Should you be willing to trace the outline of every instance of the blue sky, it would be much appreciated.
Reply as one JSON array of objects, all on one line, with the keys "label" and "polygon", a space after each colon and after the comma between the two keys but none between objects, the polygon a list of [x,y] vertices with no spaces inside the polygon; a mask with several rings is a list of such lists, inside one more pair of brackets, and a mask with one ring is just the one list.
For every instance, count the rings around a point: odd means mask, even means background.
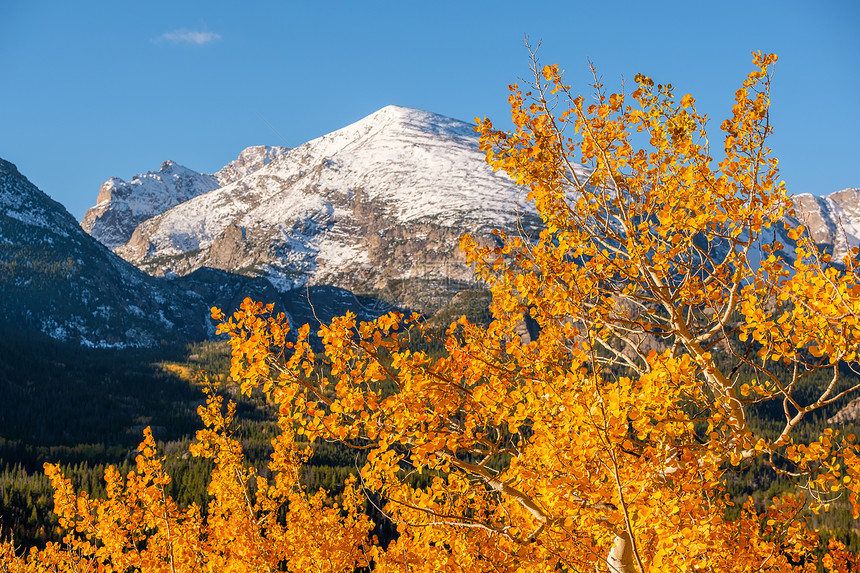
[{"label": "blue sky", "polygon": [[761,50],[779,54],[772,94],[772,119],[776,132],[771,142],[791,192],[824,194],[860,183],[857,154],[860,125],[860,43],[860,4],[854,0],[811,1],[631,2],[530,1],[262,2],[180,1],[49,2],[0,0],[0,157],[16,164],[20,171],[80,219],[105,179],[156,170],[166,158],[202,172],[214,172],[251,144],[297,145],[357,120],[390,103],[419,108],[466,120],[483,115],[508,126],[507,85],[528,74],[528,55],[522,39],[542,40],[541,62],[560,64],[575,87],[587,92],[589,58],[613,92],[641,72],[697,98],[699,110],[709,114],[714,135],[731,108],[733,94],[751,68],[750,51]]}]

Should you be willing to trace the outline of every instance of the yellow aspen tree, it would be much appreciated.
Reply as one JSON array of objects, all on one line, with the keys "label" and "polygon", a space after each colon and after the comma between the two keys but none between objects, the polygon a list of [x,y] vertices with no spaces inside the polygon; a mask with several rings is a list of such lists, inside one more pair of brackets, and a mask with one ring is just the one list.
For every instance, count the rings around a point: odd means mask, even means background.
[{"label": "yellow aspen tree", "polygon": [[292,572],[349,573],[368,565],[372,551],[369,533],[373,525],[364,512],[364,498],[352,483],[346,483],[338,504],[323,490],[310,495],[299,482],[300,468],[311,452],[297,449],[292,439],[292,428],[287,428],[275,439],[268,481],[246,464],[239,442],[231,436],[235,406],[210,392],[206,404],[197,410],[207,428],[199,431],[190,453],[215,461],[208,488],[211,499],[205,517],[195,504],[181,511],[165,490],[171,479],[164,472],[150,428],[146,428],[134,469],[124,479],[112,465],[105,472],[107,495],[105,499],[91,499],[86,492],[76,493],[57,465],[46,464],[46,472],[53,482],[55,509],[65,535],[61,543],[48,543],[44,550],[32,549],[28,555],[18,556],[11,541],[0,545],[0,570],[18,573],[77,572],[211,573],[288,571]]},{"label": "yellow aspen tree", "polygon": [[[307,324],[290,337],[285,316],[248,299],[230,317],[212,309],[232,347],[231,373],[243,393],[262,392],[275,408],[279,429],[268,481],[248,466],[229,430],[234,410],[213,395],[199,412],[206,424],[192,452],[215,460],[206,518],[195,506],[180,511],[164,492],[165,479],[149,433],[141,446],[137,469],[124,480],[109,469],[106,501],[77,494],[52,465],[57,513],[68,534],[63,544],[17,558],[7,543],[0,550],[11,571],[251,571],[255,570],[541,572],[836,571],[856,570],[857,558],[834,540],[824,546],[806,518],[842,494],[860,517],[860,452],[854,438],[829,428],[805,443],[796,437],[813,413],[857,391],[840,367],[856,368],[860,341],[860,295],[855,250],[835,265],[791,219],[793,207],[767,143],[773,55],[754,53],[753,70],[736,93],[730,117],[722,125],[722,161],[712,160],[704,116],[697,113],[694,100],[639,74],[631,94],[610,94],[595,80],[593,101],[573,94],[557,66],[534,66],[531,89],[511,86],[512,132],[498,131],[490,120],[479,120],[480,142],[490,164],[527,188],[544,225],[533,237],[498,234],[498,245],[483,245],[465,235],[460,246],[492,293],[492,321],[486,328],[460,318],[445,331],[442,352],[425,351],[436,335],[419,316],[391,313],[366,323],[349,313],[319,327],[315,341]],[[295,447],[294,437],[335,441],[364,452],[365,462],[336,505],[321,492],[312,496],[299,484],[298,469],[308,453]],[[758,506],[751,500],[734,508],[726,487],[728,476],[758,459],[791,480],[795,488]],[[398,536],[384,547],[369,538],[371,524],[361,509],[366,492],[397,527]],[[777,432],[760,432],[750,418],[752,408],[773,402],[785,416]],[[540,326],[534,340],[519,335],[526,315]]]},{"label": "yellow aspen tree", "polygon": [[[736,93],[730,118],[721,124],[723,160],[712,160],[704,116],[697,113],[694,100],[639,74],[632,94],[610,94],[595,80],[593,101],[574,95],[556,66],[535,67],[530,92],[513,85],[510,98],[514,131],[497,131],[489,120],[479,121],[480,142],[490,164],[528,188],[545,228],[533,238],[498,234],[501,245],[483,246],[467,235],[460,245],[492,292],[493,322],[485,329],[461,319],[447,330],[444,355],[431,356],[414,343],[429,335],[419,319],[394,313],[364,324],[349,314],[320,327],[322,350],[313,350],[307,328],[299,329],[297,342],[286,342],[283,320],[249,301],[220,327],[233,342],[233,374],[247,392],[259,385],[309,439],[337,440],[367,452],[361,485],[386,500],[385,512],[398,526],[399,538],[375,555],[376,570],[570,571],[815,571],[818,534],[806,526],[807,510],[817,511],[844,491],[857,514],[857,444],[830,427],[812,443],[795,443],[795,430],[811,413],[859,389],[841,378],[840,364],[856,366],[860,296],[854,251],[836,266],[790,220],[792,205],[766,141],[772,130],[768,113],[773,55],[753,54],[753,71]],[[797,487],[758,509],[750,500],[729,520],[726,475],[758,458],[793,480]],[[749,420],[750,407],[773,401],[785,411],[784,426],[775,436],[756,432]],[[517,327],[527,314],[540,324],[536,340],[522,340]],[[777,239],[779,228],[794,244],[791,258]],[[830,374],[829,383],[815,387],[813,373]]]}]

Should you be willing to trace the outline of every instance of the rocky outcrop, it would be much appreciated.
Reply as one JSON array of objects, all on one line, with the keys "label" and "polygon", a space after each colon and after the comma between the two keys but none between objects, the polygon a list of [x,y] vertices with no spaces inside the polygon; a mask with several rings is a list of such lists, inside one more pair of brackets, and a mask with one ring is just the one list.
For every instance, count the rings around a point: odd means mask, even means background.
[{"label": "rocky outcrop", "polygon": [[231,224],[217,237],[213,241],[209,251],[209,257],[210,267],[218,269],[231,270],[240,268],[244,265],[246,256],[246,237],[244,228],[235,224]]},{"label": "rocky outcrop", "polygon": [[270,146],[252,146],[243,150],[237,158],[225,166],[215,174],[221,186],[228,185],[252,173],[257,171],[267,165],[273,160],[285,154],[290,150],[286,147]]},{"label": "rocky outcrop", "polygon": [[144,221],[196,196],[218,188],[219,184],[217,177],[199,173],[170,161],[165,161],[158,171],[134,176],[130,182],[114,177],[105,182],[100,188],[96,205],[87,211],[81,223],[82,228],[104,245],[112,249],[124,244],[129,241],[136,227]]},{"label": "rocky outcrop", "polygon": [[796,214],[795,219],[806,227],[814,241],[832,253],[834,261],[840,261],[851,248],[860,245],[860,188],[850,188],[821,197],[805,194],[793,198]]},{"label": "rocky outcrop", "polygon": [[844,407],[839,410],[835,415],[827,419],[827,424],[852,424],[860,421],[860,398],[856,398],[850,402]]}]

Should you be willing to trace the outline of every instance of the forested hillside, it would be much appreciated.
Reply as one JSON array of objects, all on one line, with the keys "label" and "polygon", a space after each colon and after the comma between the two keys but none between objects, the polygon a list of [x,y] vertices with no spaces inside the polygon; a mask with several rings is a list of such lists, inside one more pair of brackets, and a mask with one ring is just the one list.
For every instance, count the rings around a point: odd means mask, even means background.
[{"label": "forested hillside", "polygon": [[[58,541],[50,482],[44,474],[44,463],[59,463],[75,485],[97,496],[104,496],[104,468],[114,463],[124,475],[132,468],[144,427],[151,427],[161,450],[167,457],[167,470],[173,478],[169,492],[183,505],[196,502],[203,508],[208,500],[206,489],[212,464],[188,456],[188,446],[202,423],[196,409],[206,401],[201,388],[209,385],[239,401],[236,430],[250,462],[265,468],[277,427],[272,418],[272,411],[263,400],[243,398],[229,382],[230,350],[226,340],[146,349],[89,349],[61,342],[35,331],[5,326],[0,333],[0,425],[0,540],[10,535],[21,547],[40,546],[49,540]],[[362,456],[339,444],[315,443],[313,457],[303,469],[303,481],[309,488],[339,491],[345,477],[364,461]],[[487,291],[463,291],[431,321],[440,338],[449,322],[464,313],[477,322],[489,321]],[[342,307],[326,302],[334,299],[324,288],[314,307],[321,319],[329,320]],[[379,523],[378,534],[391,537],[393,529],[391,524]],[[296,318],[314,322],[310,311]]]}]

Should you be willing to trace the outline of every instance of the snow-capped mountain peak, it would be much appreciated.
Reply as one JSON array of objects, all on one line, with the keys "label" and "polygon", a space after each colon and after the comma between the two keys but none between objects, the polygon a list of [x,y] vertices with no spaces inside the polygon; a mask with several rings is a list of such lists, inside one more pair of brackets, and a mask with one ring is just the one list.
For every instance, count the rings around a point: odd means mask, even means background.
[{"label": "snow-capped mountain peak", "polygon": [[[198,194],[140,222],[124,244],[113,249],[123,258],[154,275],[182,276],[204,266],[266,278],[283,293],[307,285],[331,285],[375,296],[396,284],[401,295],[408,282],[416,284],[414,297],[424,296],[423,291],[468,284],[474,277],[457,249],[459,237],[465,233],[488,236],[491,229],[535,229],[539,224],[532,205],[527,202],[524,189],[487,165],[472,124],[425,111],[390,105],[345,127],[291,149],[259,146],[248,148],[217,174],[221,187]],[[816,242],[832,245],[838,256],[860,241],[860,190],[850,189],[822,198],[801,195],[795,199],[799,219],[806,224]],[[428,311],[431,305],[401,296],[400,300]]]},{"label": "snow-capped mountain peak", "polygon": [[135,228],[144,221],[188,200],[238,180],[260,169],[289,150],[285,147],[251,146],[242,151],[237,158],[213,175],[200,173],[170,160],[165,161],[158,170],[135,175],[128,182],[118,177],[111,177],[100,187],[96,205],[87,211],[81,225],[89,234],[113,250],[130,240]]},{"label": "snow-capped mountain peak", "polygon": [[155,275],[183,275],[205,266],[265,277],[283,292],[309,284],[327,284],[374,294],[391,282],[431,277],[440,280],[470,281],[472,276],[457,250],[459,236],[467,232],[487,235],[495,227],[514,228],[521,214],[533,214],[525,200],[525,192],[486,164],[472,125],[433,113],[397,106],[388,106],[354,123],[289,150],[282,148],[251,147],[217,174],[224,186],[198,195],[139,223],[127,243],[114,249],[122,257]]}]

